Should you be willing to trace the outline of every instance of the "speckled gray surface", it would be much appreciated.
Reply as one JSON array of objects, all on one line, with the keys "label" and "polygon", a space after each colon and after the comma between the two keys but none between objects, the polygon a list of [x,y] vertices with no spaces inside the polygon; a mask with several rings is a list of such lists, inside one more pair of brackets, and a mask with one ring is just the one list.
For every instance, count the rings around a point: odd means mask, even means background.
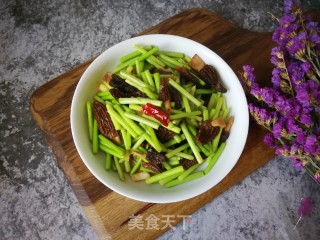
[{"label": "speckled gray surface", "polygon": [[[29,112],[28,102],[33,91],[42,84],[100,53],[107,48],[180,12],[184,9],[195,7],[206,8],[218,14],[244,28],[257,31],[271,31],[275,25],[266,12],[271,12],[279,16],[282,11],[282,1],[262,1],[234,0],[226,2],[221,0],[175,1],[131,1],[127,0],[113,1],[40,0],[28,1],[0,0],[0,102],[1,106],[0,119],[0,239],[97,239],[96,235],[87,220],[75,196],[59,168],[53,155]],[[292,229],[297,220],[296,210],[301,196],[309,196],[315,204],[320,202],[319,189],[304,172],[296,170],[287,159],[276,158],[193,214],[192,219],[185,227],[181,224],[161,236],[160,239],[315,239],[320,236],[320,210],[317,204],[310,216],[303,218],[295,230]],[[320,4],[318,0],[302,1],[305,9],[313,8],[320,9]]]}]

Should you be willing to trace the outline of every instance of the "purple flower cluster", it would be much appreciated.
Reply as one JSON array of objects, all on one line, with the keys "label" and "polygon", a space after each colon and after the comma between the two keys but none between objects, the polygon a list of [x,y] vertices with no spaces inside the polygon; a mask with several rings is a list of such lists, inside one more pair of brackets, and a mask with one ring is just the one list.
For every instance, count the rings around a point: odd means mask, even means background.
[{"label": "purple flower cluster", "polygon": [[300,168],[305,167],[310,173],[310,168],[315,180],[320,180],[320,60],[320,32],[318,23],[303,15],[300,5],[290,0],[285,0],[284,5],[285,15],[279,19],[279,27],[274,31],[272,39],[279,45],[271,50],[271,62],[274,66],[272,73],[272,87],[260,87],[255,81],[255,76],[253,67],[247,65],[243,67],[242,80],[248,92],[255,100],[249,104],[249,109],[250,113],[257,123],[270,131],[264,138],[265,143],[276,150],[276,153],[290,158],[296,166]]},{"label": "purple flower cluster", "polygon": [[266,129],[271,130],[272,127],[277,120],[277,114],[276,112],[268,111],[267,109],[259,107],[251,103],[249,103],[249,111],[252,116],[254,116],[255,120],[261,125],[265,127]]}]

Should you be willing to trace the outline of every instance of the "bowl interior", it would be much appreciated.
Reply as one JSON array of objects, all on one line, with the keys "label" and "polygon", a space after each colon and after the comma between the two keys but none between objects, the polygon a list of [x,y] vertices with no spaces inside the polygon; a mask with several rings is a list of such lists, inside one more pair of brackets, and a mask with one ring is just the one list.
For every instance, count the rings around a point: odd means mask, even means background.
[{"label": "bowl interior", "polygon": [[[127,197],[137,200],[146,202],[165,203],[180,201],[194,197],[210,189],[222,180],[231,170],[237,162],[244,147],[247,138],[249,121],[248,116],[247,102],[242,88],[238,79],[230,67],[216,54],[206,47],[192,40],[172,35],[155,34],[153,35],[146,35],[129,39],[118,44],[108,49],[95,59],[82,76],[78,84],[73,97],[71,109],[71,128],[74,142],[80,156],[87,167],[96,178],[111,189]],[[214,66],[228,91],[225,95],[227,100],[227,104],[231,109],[231,113],[235,118],[226,147],[216,164],[209,174],[199,179],[171,188],[167,188],[158,184],[147,185],[143,182],[133,182],[128,175],[125,182],[120,181],[116,172],[104,170],[104,156],[102,153],[94,155],[91,150],[91,143],[88,136],[87,117],[85,103],[92,98],[97,91],[99,83],[106,72],[114,69],[117,64],[120,57],[134,51],[133,44],[150,45],[154,45],[165,51],[172,51],[183,52],[191,57],[197,53],[206,63]]]}]

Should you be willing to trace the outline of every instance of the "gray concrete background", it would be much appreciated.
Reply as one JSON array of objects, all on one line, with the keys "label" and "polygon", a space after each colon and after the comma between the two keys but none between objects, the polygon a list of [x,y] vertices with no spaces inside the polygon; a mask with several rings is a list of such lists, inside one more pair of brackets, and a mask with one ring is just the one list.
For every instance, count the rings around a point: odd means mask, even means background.
[{"label": "gray concrete background", "polygon": [[[34,0],[28,1],[0,0],[0,150],[0,239],[96,239],[96,236],[63,174],[58,167],[55,159],[30,113],[28,105],[30,96],[36,88],[73,67],[99,54],[109,47],[138,33],[186,9],[197,7],[205,8],[218,14],[241,27],[255,31],[272,31],[276,25],[267,13],[270,12],[277,16],[281,16],[283,3],[277,0],[267,1],[232,0],[164,1],[128,1],[65,0],[49,1]],[[267,164],[193,214],[192,221],[185,226],[180,224],[160,237],[160,239],[316,239],[320,234],[320,208],[316,204],[311,215],[303,218],[295,230],[292,229],[298,218],[296,212],[301,197],[309,196],[315,204],[320,202],[319,187],[312,182],[307,174],[294,168],[289,160],[278,157]],[[301,1],[305,10],[313,8],[320,9],[319,0]]]}]

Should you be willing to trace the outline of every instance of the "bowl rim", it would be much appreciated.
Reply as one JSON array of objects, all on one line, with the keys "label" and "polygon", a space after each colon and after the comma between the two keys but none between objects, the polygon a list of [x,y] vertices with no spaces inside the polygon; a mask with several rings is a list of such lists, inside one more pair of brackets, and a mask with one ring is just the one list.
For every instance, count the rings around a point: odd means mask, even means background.
[{"label": "bowl rim", "polygon": [[[127,39],[112,46],[101,53],[88,67],[82,75],[77,85],[73,96],[71,105],[70,118],[72,137],[78,153],[82,161],[88,169],[99,181],[112,190],[126,197],[143,202],[164,203],[171,203],[186,200],[197,196],[207,191],[218,184],[221,180],[225,178],[237,163],[242,153],[247,139],[249,128],[249,114],[247,106],[247,101],[245,95],[238,78],[230,66],[218,55],[212,50],[198,42],[184,37],[168,34],[147,34]],[[241,91],[239,88],[240,100],[246,107],[242,107],[244,112],[242,114],[242,132],[243,134],[236,154],[236,160],[233,160],[228,166],[228,170],[223,173],[216,182],[216,183],[210,186],[206,186],[197,191],[193,191],[188,196],[176,194],[166,199],[162,198],[157,198],[156,196],[148,197],[137,195],[131,191],[129,192],[120,189],[106,180],[105,178],[96,172],[87,158],[85,153],[82,150],[80,141],[75,126],[77,125],[76,121],[76,117],[78,109],[75,103],[80,96],[83,87],[90,76],[96,64],[104,59],[108,53],[117,48],[119,48],[127,44],[131,44],[133,51],[134,42],[153,42],[152,39],[163,39],[164,37],[168,41],[179,41],[201,49],[201,52],[206,51],[209,56],[211,55],[215,57],[224,68],[228,69],[229,73],[235,81],[236,79],[240,85]],[[122,56],[118,56],[118,59]]]}]

